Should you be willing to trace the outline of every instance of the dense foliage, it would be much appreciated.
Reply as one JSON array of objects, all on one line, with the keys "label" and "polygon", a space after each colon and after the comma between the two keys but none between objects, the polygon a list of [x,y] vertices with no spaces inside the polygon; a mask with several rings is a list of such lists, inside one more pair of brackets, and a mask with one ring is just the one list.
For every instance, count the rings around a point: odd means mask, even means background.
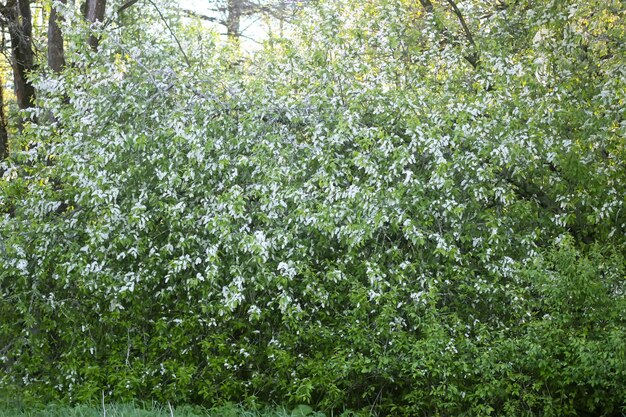
[{"label": "dense foliage", "polygon": [[[183,57],[168,32],[129,26],[103,33],[98,53],[77,42],[87,29],[65,9],[70,65],[61,75],[35,74],[40,104],[20,137],[24,150],[5,162],[0,192],[0,385],[39,397],[85,401],[105,395],[117,400],[156,399],[163,402],[216,404],[229,401],[307,403],[323,410],[364,409],[392,415],[615,415],[626,412],[626,138],[626,15],[619,1],[604,0],[497,3],[477,1],[458,3],[469,37],[448,3],[434,4],[432,12],[409,0],[326,1],[309,10],[288,39],[271,39],[252,60],[244,59],[193,24],[173,26],[188,57]],[[144,10],[143,23],[159,18]]]}]

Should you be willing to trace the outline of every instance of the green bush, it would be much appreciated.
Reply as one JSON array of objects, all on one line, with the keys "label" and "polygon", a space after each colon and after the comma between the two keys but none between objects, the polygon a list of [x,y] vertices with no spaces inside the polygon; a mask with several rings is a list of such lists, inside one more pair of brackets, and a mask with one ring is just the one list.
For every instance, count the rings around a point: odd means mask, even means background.
[{"label": "green bush", "polygon": [[[535,15],[550,16],[556,43],[543,49],[531,46],[532,34],[541,26],[520,6],[508,10],[517,25],[495,18],[476,31],[482,62],[476,70],[466,62],[467,51],[454,45],[443,47],[407,21],[410,5],[394,2],[324,2],[299,25],[292,40],[275,40],[251,62],[233,64],[229,52],[212,47],[201,60],[190,50],[191,69],[182,62],[172,45],[148,31],[125,38],[104,37],[97,55],[68,44],[82,65],[70,66],[59,78],[39,77],[39,122],[26,126],[21,140],[37,145],[6,160],[0,191],[0,385],[37,398],[85,402],[105,396],[114,400],[154,399],[164,403],[223,404],[227,402],[309,404],[336,414],[346,409],[397,415],[620,415],[626,403],[625,295],[624,125],[615,126],[626,81],[618,60],[589,56],[602,64],[595,70],[570,59],[569,25],[556,19],[562,11],[534,6]],[[539,78],[536,60],[541,53],[553,62],[552,72]],[[580,8],[571,21],[591,18]],[[592,6],[604,13],[612,13],[600,2]]]}]

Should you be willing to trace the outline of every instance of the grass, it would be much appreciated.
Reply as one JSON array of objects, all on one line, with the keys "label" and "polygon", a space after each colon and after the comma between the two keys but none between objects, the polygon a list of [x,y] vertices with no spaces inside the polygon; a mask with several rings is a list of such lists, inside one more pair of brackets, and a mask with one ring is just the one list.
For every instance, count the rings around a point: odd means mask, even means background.
[{"label": "grass", "polygon": [[69,406],[52,404],[41,408],[31,409],[17,406],[9,407],[0,407],[0,417],[321,417],[325,414],[313,412],[308,406],[301,406],[293,410],[280,409],[261,411],[247,410],[237,406],[227,406],[209,410],[199,407],[185,406],[174,409],[168,406],[162,407],[154,405],[148,406],[141,406],[130,404],[112,404],[103,406],[91,406],[85,405]]}]

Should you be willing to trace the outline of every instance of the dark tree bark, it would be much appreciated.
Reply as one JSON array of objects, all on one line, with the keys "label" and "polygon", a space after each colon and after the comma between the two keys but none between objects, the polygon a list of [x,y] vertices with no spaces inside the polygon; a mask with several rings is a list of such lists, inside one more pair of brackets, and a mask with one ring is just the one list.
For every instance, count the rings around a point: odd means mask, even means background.
[{"label": "dark tree bark", "polygon": [[118,9],[118,12],[121,12],[129,8],[139,1],[137,0],[127,0],[126,2],[121,5]]},{"label": "dark tree bark", "polygon": [[32,84],[28,79],[28,73],[34,71],[34,55],[32,47],[32,16],[30,6],[30,0],[8,0],[6,5],[0,10],[7,24],[10,37],[11,49],[11,62],[14,78],[14,89],[18,106],[22,110],[33,106],[35,98],[35,90]]},{"label": "dark tree bark", "polygon": [[[105,11],[106,7],[106,0],[87,0],[86,5],[86,18],[90,23],[101,22],[104,20]],[[98,49],[99,40],[96,36],[90,35],[88,42],[91,47],[94,51]]]},{"label": "dark tree bark", "polygon": [[6,119],[4,111],[4,87],[0,81],[0,162],[4,159],[9,156],[8,137]]},{"label": "dark tree bark", "polygon": [[[63,37],[61,29],[59,25],[59,21],[61,18],[58,14],[56,8],[52,6],[48,24],[48,63],[51,69],[55,72],[60,72],[65,65]],[[64,5],[66,0],[65,0],[60,0]]]}]

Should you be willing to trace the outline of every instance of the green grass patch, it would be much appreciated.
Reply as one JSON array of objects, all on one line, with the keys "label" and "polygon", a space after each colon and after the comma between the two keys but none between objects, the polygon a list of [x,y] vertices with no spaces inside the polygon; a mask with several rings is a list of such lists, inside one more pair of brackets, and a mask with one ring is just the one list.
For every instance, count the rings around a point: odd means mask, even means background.
[{"label": "green grass patch", "polygon": [[210,409],[196,406],[184,406],[175,408],[167,406],[126,404],[111,404],[103,406],[81,405],[71,406],[52,404],[44,407],[35,408],[22,406],[0,406],[0,417],[322,417],[326,414],[313,411],[310,407],[302,405],[292,410],[281,408],[270,410],[250,410],[234,405]]}]

